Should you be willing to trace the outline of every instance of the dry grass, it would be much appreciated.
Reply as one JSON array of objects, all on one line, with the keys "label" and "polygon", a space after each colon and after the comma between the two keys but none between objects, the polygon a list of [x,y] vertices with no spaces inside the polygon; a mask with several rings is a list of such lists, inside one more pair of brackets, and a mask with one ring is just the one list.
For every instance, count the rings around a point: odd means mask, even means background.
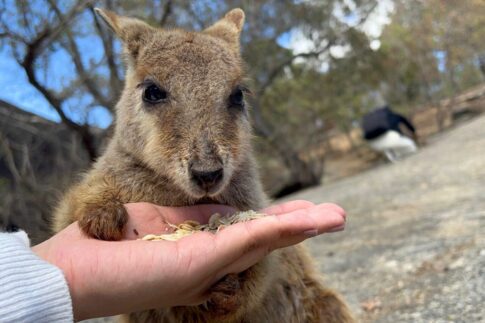
[{"label": "dry grass", "polygon": [[252,211],[246,211],[244,212],[239,212],[229,216],[224,216],[218,213],[213,214],[210,218],[208,224],[200,224],[199,222],[191,220],[186,221],[178,225],[169,224],[174,230],[174,232],[170,234],[155,235],[151,234],[143,237],[142,240],[155,241],[164,240],[171,241],[175,241],[199,231],[215,233],[230,225],[241,222],[244,222],[260,218],[266,215]]}]

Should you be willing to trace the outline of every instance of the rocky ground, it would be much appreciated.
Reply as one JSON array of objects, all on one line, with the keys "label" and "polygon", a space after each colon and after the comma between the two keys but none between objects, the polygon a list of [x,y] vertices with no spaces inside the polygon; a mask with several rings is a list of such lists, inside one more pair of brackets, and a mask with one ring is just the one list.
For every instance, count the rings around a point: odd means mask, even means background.
[{"label": "rocky ground", "polygon": [[348,211],[348,224],[346,232],[322,236],[311,240],[308,244],[328,284],[339,290],[347,299],[361,322],[485,322],[485,117],[479,117],[431,139],[419,153],[395,164],[385,164],[361,174],[291,196],[286,199],[304,198],[315,202],[331,201],[341,205]]}]

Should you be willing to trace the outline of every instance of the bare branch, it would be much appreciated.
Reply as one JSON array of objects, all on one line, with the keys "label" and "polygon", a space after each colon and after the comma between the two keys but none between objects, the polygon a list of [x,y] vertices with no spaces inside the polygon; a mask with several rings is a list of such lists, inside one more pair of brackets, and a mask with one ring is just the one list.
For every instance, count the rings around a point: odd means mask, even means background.
[{"label": "bare branch", "polygon": [[24,69],[27,75],[30,84],[36,88],[56,111],[60,117],[63,123],[67,125],[71,129],[79,134],[91,159],[95,158],[97,154],[93,137],[90,133],[87,125],[82,126],[74,122],[66,116],[62,108],[63,100],[58,97],[50,90],[39,82],[35,73],[35,62],[43,48],[45,48],[51,41],[57,37],[60,32],[64,29],[68,21],[85,8],[89,0],[81,1],[67,13],[64,20],[53,26],[47,25],[37,36],[34,40],[26,45],[26,53],[22,60],[18,62]]},{"label": "bare branch", "polygon": [[[23,110],[17,106],[5,101],[0,98],[0,120],[3,120],[0,124],[1,128],[6,125],[4,124],[10,120],[15,120],[9,125],[14,127],[19,128],[35,136],[43,136],[44,134],[35,127],[30,124],[38,123],[42,118],[35,116],[36,117],[31,116],[27,117],[26,115],[18,114],[14,114],[10,111],[19,110]],[[6,109],[2,108],[5,107]]]},{"label": "bare branch", "polygon": [[172,0],[167,0],[164,6],[163,7],[163,11],[159,24],[163,28],[166,24],[170,15],[172,12],[172,4],[173,4]]},{"label": "bare branch", "polygon": [[5,161],[14,179],[17,183],[21,181],[21,176],[17,166],[14,159],[12,150],[9,144],[8,139],[4,137],[4,136],[1,132],[0,135],[0,146],[2,149]]},{"label": "bare branch", "polygon": [[282,72],[285,67],[289,66],[298,58],[310,58],[314,57],[317,58],[322,54],[328,51],[335,43],[335,39],[333,39],[328,41],[327,45],[320,50],[297,54],[293,55],[276,66],[269,74],[266,80],[260,87],[258,90],[258,96],[262,96],[270,85],[271,85],[277,76]]},{"label": "bare branch", "polygon": [[25,144],[23,144],[21,148],[22,154],[23,159],[22,157],[21,173],[22,177],[28,179],[28,180],[32,187],[37,187],[37,183],[36,174],[33,168],[31,160],[29,151],[29,147]]},{"label": "bare branch", "polygon": [[[265,93],[275,80],[286,67],[291,65],[298,58],[317,58],[321,55],[330,50],[330,48],[336,44],[337,40],[337,36],[332,36],[327,42],[327,44],[322,48],[314,51],[303,53],[295,54],[283,61],[270,71],[264,83],[261,84],[257,90],[256,98],[253,102],[253,111],[254,127],[257,134],[271,141],[275,141],[272,135],[273,132],[270,128],[268,123],[265,121],[261,111],[259,100]],[[377,6],[377,1],[369,10],[364,13],[355,26],[349,28],[342,33],[345,33],[360,26],[367,21],[369,16]]]},{"label": "bare branch", "polygon": [[[265,93],[266,89],[270,86],[278,75],[282,72],[284,68],[290,65],[298,58],[309,58],[314,57],[316,58],[322,54],[328,51],[331,47],[335,45],[337,40],[335,36],[332,36],[327,42],[326,46],[318,50],[304,53],[297,54],[290,57],[286,60],[282,62],[271,71],[266,81],[262,84],[258,90],[258,95],[261,96]],[[370,14],[374,11],[377,6],[377,2],[370,8],[364,13],[355,26],[349,28],[341,34],[344,34],[353,29],[357,28],[366,22]]]},{"label": "bare branch", "polygon": [[185,8],[189,14],[196,26],[194,26],[197,30],[197,28],[201,30],[205,27],[206,22],[202,19],[201,19],[200,15],[196,12],[195,13],[194,9],[189,3],[186,8]]},{"label": "bare branch", "polygon": [[[97,17],[93,6],[89,6],[89,8],[95,24],[95,28],[102,42],[107,61],[108,66],[110,73],[110,83],[111,87],[112,97],[116,97],[121,90],[122,84],[122,80],[119,73],[115,59],[114,45],[114,39],[111,33],[105,33]],[[106,106],[111,112],[114,107],[112,106]]]},{"label": "bare branch", "polygon": [[88,89],[90,93],[99,103],[101,105],[109,108],[111,105],[111,101],[103,96],[103,95],[99,90],[99,88],[94,80],[90,76],[87,72],[83,65],[80,52],[77,45],[74,40],[74,37],[63,15],[53,0],[48,0],[61,24],[65,24],[66,26],[64,33],[66,37],[68,44],[68,50],[70,53],[74,63],[76,70],[83,85]]}]

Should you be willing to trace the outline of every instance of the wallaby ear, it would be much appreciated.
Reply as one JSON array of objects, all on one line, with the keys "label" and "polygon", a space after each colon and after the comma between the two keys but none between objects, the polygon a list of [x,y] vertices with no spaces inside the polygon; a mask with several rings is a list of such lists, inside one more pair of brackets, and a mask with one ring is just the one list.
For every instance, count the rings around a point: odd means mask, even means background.
[{"label": "wallaby ear", "polygon": [[122,41],[125,48],[136,61],[140,48],[150,40],[151,36],[155,31],[155,29],[139,19],[121,16],[118,15],[111,11],[98,8],[93,9]]},{"label": "wallaby ear", "polygon": [[224,40],[230,44],[234,49],[239,51],[240,45],[240,34],[243,28],[245,17],[244,10],[237,8],[230,11],[221,19],[211,26],[204,30],[204,33],[220,38]]}]

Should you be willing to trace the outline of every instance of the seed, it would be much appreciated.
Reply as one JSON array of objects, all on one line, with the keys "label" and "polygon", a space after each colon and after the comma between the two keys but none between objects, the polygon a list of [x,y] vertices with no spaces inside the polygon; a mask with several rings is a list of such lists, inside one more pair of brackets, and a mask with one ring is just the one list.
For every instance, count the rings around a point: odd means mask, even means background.
[{"label": "seed", "polygon": [[210,218],[208,224],[200,224],[199,222],[192,220],[188,220],[178,225],[168,223],[170,227],[174,228],[174,232],[171,234],[154,235],[152,234],[144,236],[141,240],[156,241],[162,240],[171,241],[175,241],[192,234],[197,231],[204,231],[214,233],[216,233],[228,226],[236,223],[248,221],[260,218],[266,215],[252,211],[244,211],[246,212],[241,212],[225,217],[218,213],[213,214]]}]

